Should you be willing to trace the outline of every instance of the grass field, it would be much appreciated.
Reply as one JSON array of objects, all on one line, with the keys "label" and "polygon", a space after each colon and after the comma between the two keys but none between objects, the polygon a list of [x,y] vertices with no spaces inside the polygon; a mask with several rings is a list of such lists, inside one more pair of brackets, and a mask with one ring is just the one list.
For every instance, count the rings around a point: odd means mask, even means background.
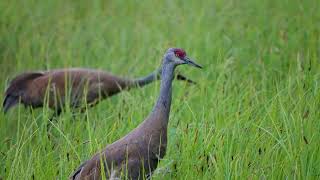
[{"label": "grass field", "polygon": [[[107,70],[119,75],[130,77],[144,76],[159,67],[163,55],[168,47],[181,47],[200,64],[205,67],[202,71],[185,66],[177,69],[199,83],[196,87],[175,81],[173,88],[173,99],[168,133],[169,141],[167,153],[152,179],[320,179],[320,92],[320,1],[314,0],[279,0],[262,1],[254,0],[174,1],[130,1],[124,0],[112,1],[69,1],[1,0],[0,6],[0,88],[4,92],[9,80],[19,73],[25,71],[66,67],[89,67]],[[159,91],[159,81],[142,89],[125,92],[106,100],[83,114],[76,114],[75,120],[68,109],[53,126],[51,139],[47,137],[46,126],[53,111],[45,108],[30,110],[18,105],[7,114],[0,112],[0,179],[66,179],[77,166],[96,152],[124,135],[141,123],[151,110]]]}]

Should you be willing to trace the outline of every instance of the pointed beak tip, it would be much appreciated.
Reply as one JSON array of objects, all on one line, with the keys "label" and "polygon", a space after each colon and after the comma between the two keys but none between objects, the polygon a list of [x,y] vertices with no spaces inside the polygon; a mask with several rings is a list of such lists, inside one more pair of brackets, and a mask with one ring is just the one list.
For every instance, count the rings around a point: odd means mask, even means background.
[{"label": "pointed beak tip", "polygon": [[188,64],[197,68],[202,69],[203,69],[203,66],[200,65],[196,63],[192,60],[188,58],[186,61],[187,63]]},{"label": "pointed beak tip", "polygon": [[199,65],[197,65],[197,68],[202,69],[203,69],[203,66]]}]

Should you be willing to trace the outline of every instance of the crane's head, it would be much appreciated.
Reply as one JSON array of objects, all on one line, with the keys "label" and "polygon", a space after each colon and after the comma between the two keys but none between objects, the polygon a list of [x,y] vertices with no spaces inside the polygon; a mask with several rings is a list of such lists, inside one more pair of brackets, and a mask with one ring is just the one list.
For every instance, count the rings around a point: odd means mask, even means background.
[{"label": "crane's head", "polygon": [[166,53],[165,52],[164,59],[165,63],[173,63],[174,65],[178,65],[187,64],[198,68],[202,68],[203,67],[197,64],[187,56],[185,51],[183,49],[179,48],[169,48]]}]

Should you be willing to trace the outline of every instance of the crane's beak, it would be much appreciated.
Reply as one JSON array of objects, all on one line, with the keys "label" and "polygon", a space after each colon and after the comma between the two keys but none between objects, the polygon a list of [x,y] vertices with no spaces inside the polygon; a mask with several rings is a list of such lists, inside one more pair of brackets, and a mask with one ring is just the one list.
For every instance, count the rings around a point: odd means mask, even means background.
[{"label": "crane's beak", "polygon": [[202,69],[203,67],[202,66],[197,64],[192,60],[188,57],[186,55],[184,59],[184,60],[186,63],[186,64]]}]

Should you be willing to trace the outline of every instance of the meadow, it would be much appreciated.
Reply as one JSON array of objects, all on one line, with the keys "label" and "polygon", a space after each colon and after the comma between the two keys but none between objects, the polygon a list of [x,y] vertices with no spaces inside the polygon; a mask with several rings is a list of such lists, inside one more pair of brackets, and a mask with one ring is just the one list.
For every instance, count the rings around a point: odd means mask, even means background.
[{"label": "meadow", "polygon": [[[72,1],[0,0],[0,89],[4,92],[10,80],[16,75],[24,71],[41,70],[68,67],[85,67],[101,69],[126,77],[139,77],[147,74],[159,67],[164,53],[168,47],[181,47],[205,69],[201,70],[188,67],[178,67],[178,71],[196,81],[198,85],[188,85],[174,80],[173,97],[168,134],[168,152],[151,179],[320,179],[320,173],[320,22],[320,0],[277,0],[261,1],[253,0],[149,1],[119,0],[115,1],[85,0]],[[29,109],[19,105],[6,114],[0,111],[0,179],[66,179],[75,168],[102,148],[128,133],[143,121],[151,110],[159,92],[159,81],[143,88],[125,92],[104,101],[83,113],[76,113],[74,118],[69,107],[52,125],[52,137],[48,138],[46,128],[49,118],[53,113],[49,108]],[[1,103],[4,96],[0,96]]]}]

